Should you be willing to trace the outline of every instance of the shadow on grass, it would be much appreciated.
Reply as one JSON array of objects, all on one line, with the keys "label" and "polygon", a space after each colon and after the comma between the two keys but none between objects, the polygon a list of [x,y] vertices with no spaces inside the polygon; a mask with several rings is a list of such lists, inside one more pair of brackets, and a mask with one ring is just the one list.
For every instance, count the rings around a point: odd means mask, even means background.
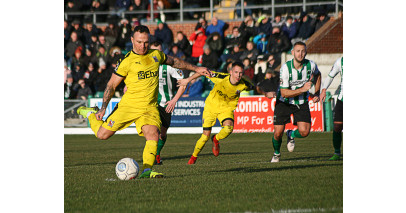
[{"label": "shadow on grass", "polygon": [[[190,156],[191,158],[191,153],[190,155],[182,155],[169,157],[165,157],[165,155],[162,155],[161,157],[163,161],[166,160],[175,160],[184,159],[189,160]],[[258,152],[230,152],[228,153],[222,153],[219,155],[240,155],[256,153]],[[201,154],[197,155],[200,157],[205,156],[215,156],[211,153],[206,153],[205,154]]]},{"label": "shadow on grass", "polygon": [[216,173],[229,172],[248,173],[262,172],[273,171],[279,171],[295,169],[303,169],[321,167],[326,167],[342,166],[341,162],[340,164],[327,164],[307,165],[300,165],[286,166],[267,168],[249,168],[251,167],[237,168],[228,169],[224,170],[212,171],[209,173]]},{"label": "shadow on grass", "polygon": [[[288,161],[298,161],[303,160],[320,161],[330,161],[327,159],[331,158],[332,155],[321,155],[319,156],[306,156],[300,157],[288,158],[284,158],[284,162],[285,160]],[[338,160],[340,161],[336,161],[338,162],[342,161],[342,159]]]}]

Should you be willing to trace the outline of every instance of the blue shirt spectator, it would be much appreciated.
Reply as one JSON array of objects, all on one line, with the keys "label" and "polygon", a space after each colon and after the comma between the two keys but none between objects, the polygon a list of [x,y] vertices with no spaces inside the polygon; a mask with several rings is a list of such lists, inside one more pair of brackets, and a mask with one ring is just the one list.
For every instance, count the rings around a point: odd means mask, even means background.
[{"label": "blue shirt spectator", "polygon": [[211,21],[211,23],[206,29],[206,34],[207,36],[211,34],[212,33],[217,32],[222,36],[220,37],[224,38],[224,28],[226,24],[226,23],[221,20],[219,20],[215,17],[213,17]]},{"label": "blue shirt spectator", "polygon": [[287,37],[288,35],[289,40],[295,37],[298,29],[298,24],[297,22],[293,22],[293,20],[292,16],[288,16],[285,23],[282,26],[281,30]]}]

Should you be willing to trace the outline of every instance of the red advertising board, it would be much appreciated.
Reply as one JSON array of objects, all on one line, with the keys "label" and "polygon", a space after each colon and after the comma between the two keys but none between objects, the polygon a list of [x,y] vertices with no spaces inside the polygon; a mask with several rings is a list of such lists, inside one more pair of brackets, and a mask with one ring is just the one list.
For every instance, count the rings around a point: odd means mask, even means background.
[{"label": "red advertising board", "polygon": [[[234,132],[274,132],[273,119],[274,111],[276,100],[275,98],[269,99],[263,96],[252,96],[250,97],[240,97],[238,105],[234,113]],[[309,98],[309,104],[311,115],[311,131],[324,131],[323,111],[321,102],[315,103]],[[290,129],[294,130],[298,127],[293,125],[293,115],[291,115],[291,122],[286,125],[285,129]]]}]

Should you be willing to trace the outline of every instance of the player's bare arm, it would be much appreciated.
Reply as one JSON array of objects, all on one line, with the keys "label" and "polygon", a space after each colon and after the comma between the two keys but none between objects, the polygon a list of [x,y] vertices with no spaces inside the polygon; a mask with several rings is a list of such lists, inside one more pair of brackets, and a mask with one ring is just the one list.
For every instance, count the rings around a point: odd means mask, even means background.
[{"label": "player's bare arm", "polygon": [[185,86],[186,89],[187,84],[192,81],[192,80],[197,78],[203,75],[200,74],[198,73],[193,74],[195,75],[189,76],[189,77],[185,79],[181,79],[176,82],[178,83],[177,87]]},{"label": "player's bare arm", "polygon": [[98,120],[102,120],[103,117],[105,113],[107,107],[109,103],[115,92],[116,87],[120,84],[123,79],[123,77],[121,77],[113,73],[108,83],[104,92],[102,106],[100,110],[95,114],[97,119]]},{"label": "player's bare arm", "polygon": [[173,100],[168,101],[166,104],[167,106],[165,110],[168,113],[172,113],[173,109],[174,110],[176,103],[183,94],[186,89],[186,86],[180,86],[176,94],[172,99]]},{"label": "player's bare arm", "polygon": [[170,56],[166,56],[168,57],[165,64],[169,65],[175,68],[177,68],[183,70],[191,70],[201,74],[202,75],[209,77],[211,73],[208,68],[203,67],[199,67],[195,65],[193,65],[176,57]]},{"label": "player's bare arm", "polygon": [[316,102],[320,101],[320,95],[321,79],[321,73],[320,73],[315,76],[316,80],[315,87],[315,93],[313,98],[313,102],[318,103]]}]

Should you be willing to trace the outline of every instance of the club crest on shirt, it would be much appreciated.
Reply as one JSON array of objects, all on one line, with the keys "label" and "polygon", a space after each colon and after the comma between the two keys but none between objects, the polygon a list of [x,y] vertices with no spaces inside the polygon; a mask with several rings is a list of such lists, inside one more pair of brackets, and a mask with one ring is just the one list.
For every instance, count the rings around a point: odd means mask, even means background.
[{"label": "club crest on shirt", "polygon": [[154,61],[157,62],[159,61],[156,56],[153,56]]},{"label": "club crest on shirt", "polygon": [[109,127],[113,127],[113,126],[115,122],[115,121],[110,120],[108,124]]},{"label": "club crest on shirt", "polygon": [[183,75],[183,74],[182,70],[177,69],[177,73],[180,74],[178,75],[182,77]]},{"label": "club crest on shirt", "polygon": [[236,91],[236,95],[238,95],[242,92],[239,90],[238,90]]}]

